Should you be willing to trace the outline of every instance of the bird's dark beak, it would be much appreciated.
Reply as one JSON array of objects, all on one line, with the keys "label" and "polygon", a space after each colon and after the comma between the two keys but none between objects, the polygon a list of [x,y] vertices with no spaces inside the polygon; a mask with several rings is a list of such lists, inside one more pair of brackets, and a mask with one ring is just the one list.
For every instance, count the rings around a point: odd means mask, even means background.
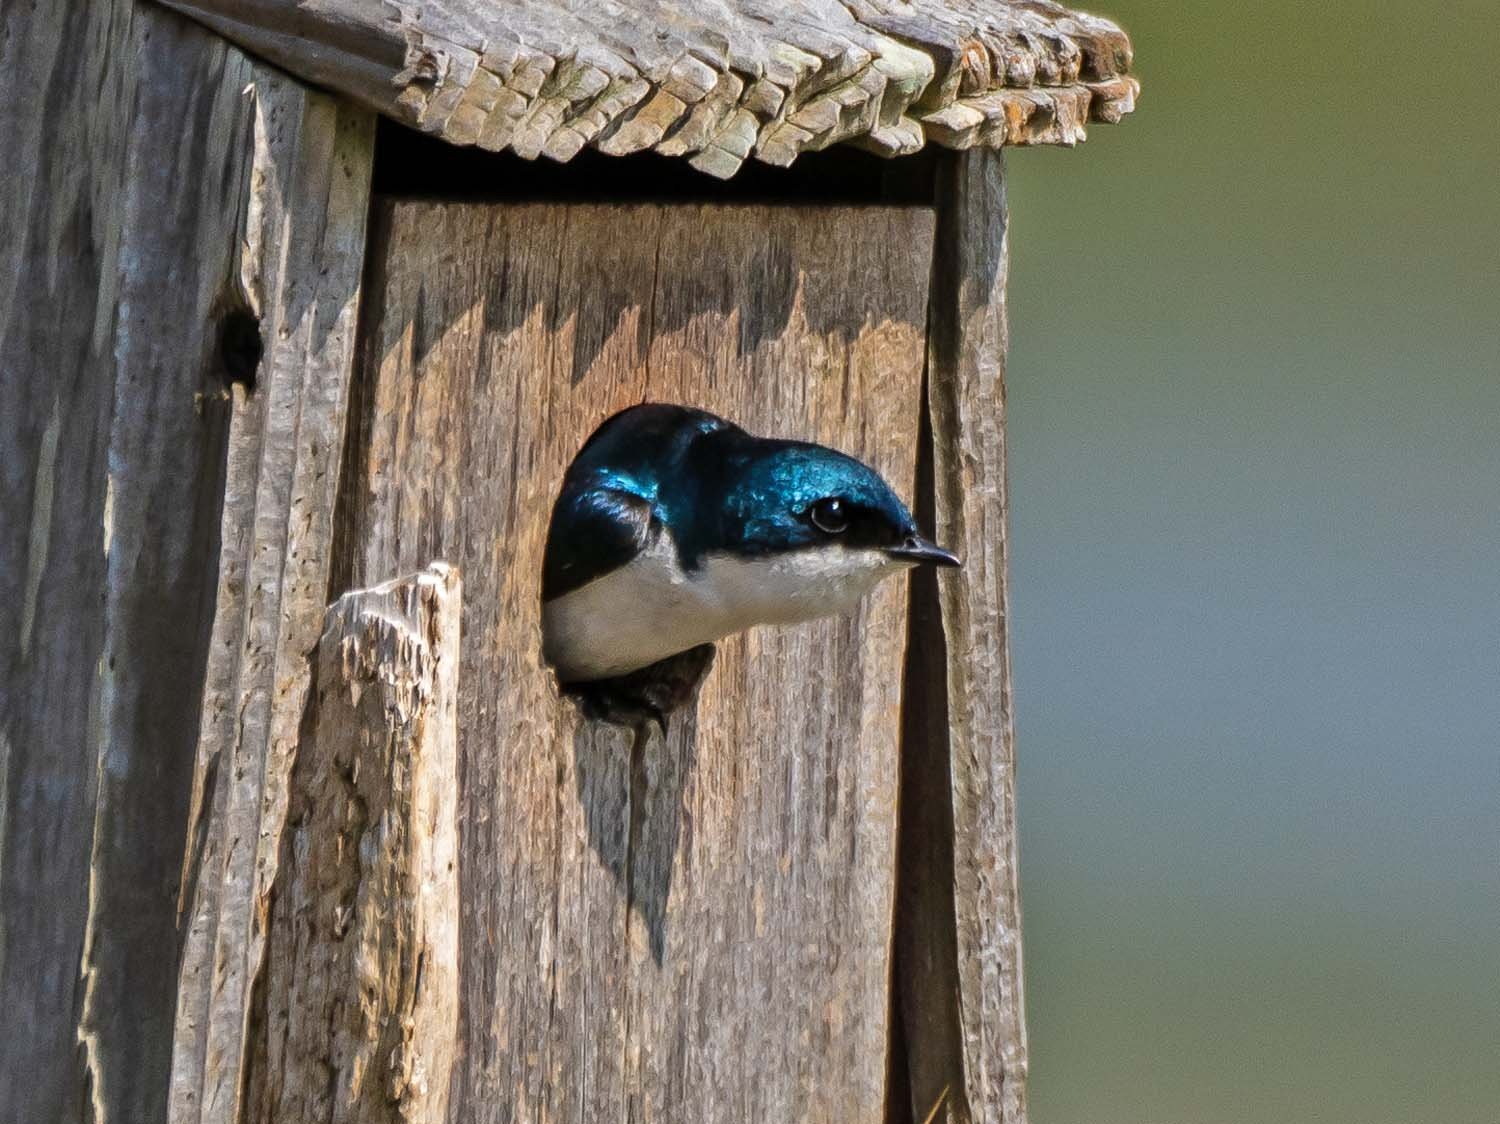
[{"label": "bird's dark beak", "polygon": [[930,564],[947,567],[956,567],[961,565],[960,559],[953,553],[916,534],[911,534],[900,544],[887,548],[887,554],[896,559],[915,564]]}]

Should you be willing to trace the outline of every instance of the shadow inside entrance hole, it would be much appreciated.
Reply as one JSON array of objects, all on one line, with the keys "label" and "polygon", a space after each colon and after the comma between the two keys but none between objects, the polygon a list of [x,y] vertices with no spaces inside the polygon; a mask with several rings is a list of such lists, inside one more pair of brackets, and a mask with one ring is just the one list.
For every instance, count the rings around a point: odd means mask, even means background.
[{"label": "shadow inside entrance hole", "polygon": [[578,797],[583,810],[589,842],[613,878],[624,900],[627,945],[632,924],[644,924],[652,957],[659,968],[664,960],[667,912],[677,848],[685,826],[690,842],[691,818],[683,807],[684,791],[695,762],[697,727],[695,711],[687,706],[673,716],[671,732],[665,739],[652,727],[649,732],[633,733],[600,722],[582,721],[574,734],[575,776]]}]

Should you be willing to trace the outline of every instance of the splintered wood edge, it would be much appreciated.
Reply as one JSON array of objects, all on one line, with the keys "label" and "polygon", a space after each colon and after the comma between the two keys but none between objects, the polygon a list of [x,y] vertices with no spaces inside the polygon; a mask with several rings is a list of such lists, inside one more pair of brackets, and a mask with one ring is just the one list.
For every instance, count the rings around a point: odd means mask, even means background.
[{"label": "splintered wood edge", "polygon": [[375,6],[363,0],[328,0],[313,11],[292,0],[163,0],[304,79],[348,95],[403,123],[454,144],[566,161],[587,146],[614,156],[646,151],[682,158],[709,175],[727,179],[750,157],[784,167],[804,152],[845,142],[889,158],[913,153],[929,142],[950,148],[1078,144],[1089,122],[1115,123],[1133,109],[1140,85],[1130,74],[1131,42],[1117,24],[1043,0],[1014,5],[994,0],[731,0],[706,14],[688,0],[661,0],[649,13],[625,11],[607,0],[560,5],[497,5],[488,0],[395,0]]},{"label": "splintered wood edge", "polygon": [[328,608],[318,649],[316,693],[291,782],[288,837],[274,888],[263,1031],[248,1047],[256,1057],[244,1120],[322,1118],[337,1086],[338,1111],[370,1124],[437,1124],[446,1118],[452,1066],[458,1053],[459,951],[457,706],[461,592],[459,571],[439,561],[420,573],[345,594]]}]

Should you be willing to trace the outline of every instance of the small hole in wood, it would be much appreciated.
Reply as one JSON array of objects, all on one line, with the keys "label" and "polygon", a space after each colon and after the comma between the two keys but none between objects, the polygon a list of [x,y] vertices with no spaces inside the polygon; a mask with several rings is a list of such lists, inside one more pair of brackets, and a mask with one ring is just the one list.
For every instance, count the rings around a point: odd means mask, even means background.
[{"label": "small hole in wood", "polygon": [[236,308],[227,312],[220,323],[219,336],[219,351],[226,381],[243,385],[248,393],[254,393],[258,369],[264,351],[259,320],[248,308]]}]

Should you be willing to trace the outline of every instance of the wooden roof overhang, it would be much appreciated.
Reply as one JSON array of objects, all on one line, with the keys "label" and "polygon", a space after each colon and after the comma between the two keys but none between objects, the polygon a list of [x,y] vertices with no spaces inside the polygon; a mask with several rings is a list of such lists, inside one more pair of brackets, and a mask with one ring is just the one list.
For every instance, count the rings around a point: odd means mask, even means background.
[{"label": "wooden roof overhang", "polygon": [[391,118],[452,143],[566,162],[586,146],[614,156],[649,150],[685,160],[710,175],[727,179],[749,158],[789,166],[801,152],[843,143],[892,157],[916,152],[929,142],[952,148],[1077,144],[1090,121],[1113,123],[1132,110],[1138,91],[1129,39],[1116,24],[1045,0],[163,0],[302,79],[358,100]]}]

